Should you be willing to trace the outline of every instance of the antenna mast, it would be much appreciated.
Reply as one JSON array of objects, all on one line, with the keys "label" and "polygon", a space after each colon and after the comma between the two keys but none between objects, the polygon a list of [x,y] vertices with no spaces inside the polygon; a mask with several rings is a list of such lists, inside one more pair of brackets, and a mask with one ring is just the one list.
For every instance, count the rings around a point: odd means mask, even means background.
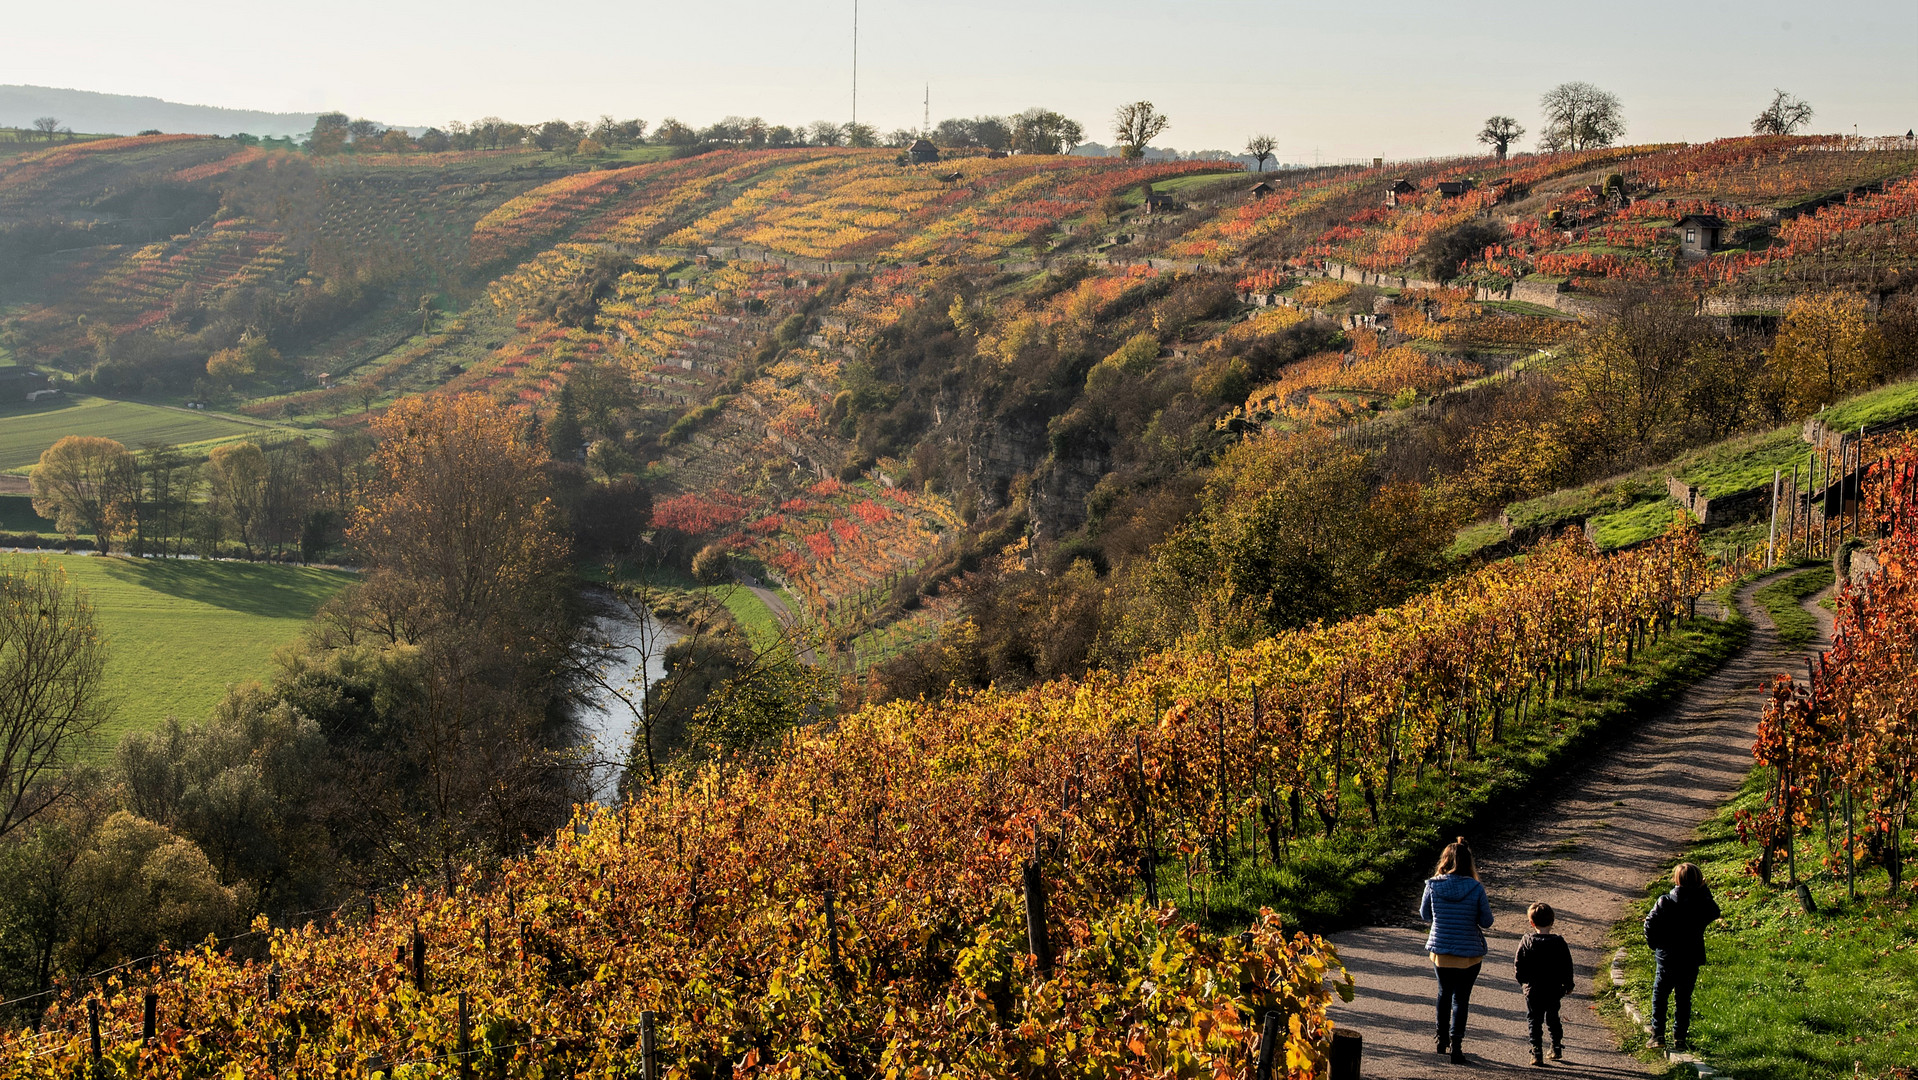
[{"label": "antenna mast", "polygon": [[931,131],[929,119],[929,82],[927,82],[925,91],[924,114],[922,124],[924,131],[929,135]]},{"label": "antenna mast", "polygon": [[858,0],[853,0],[852,66],[852,123],[857,124],[857,40],[858,18]]}]

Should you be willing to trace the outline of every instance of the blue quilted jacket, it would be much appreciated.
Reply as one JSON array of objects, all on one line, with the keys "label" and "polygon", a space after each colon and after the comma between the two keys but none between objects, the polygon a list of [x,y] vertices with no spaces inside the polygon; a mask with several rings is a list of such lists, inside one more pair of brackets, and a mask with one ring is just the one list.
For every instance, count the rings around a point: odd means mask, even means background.
[{"label": "blue quilted jacket", "polygon": [[1493,926],[1493,916],[1486,891],[1476,879],[1465,875],[1449,874],[1426,881],[1419,909],[1421,919],[1432,924],[1425,949],[1430,953],[1462,957],[1482,957],[1489,951],[1482,930]]}]

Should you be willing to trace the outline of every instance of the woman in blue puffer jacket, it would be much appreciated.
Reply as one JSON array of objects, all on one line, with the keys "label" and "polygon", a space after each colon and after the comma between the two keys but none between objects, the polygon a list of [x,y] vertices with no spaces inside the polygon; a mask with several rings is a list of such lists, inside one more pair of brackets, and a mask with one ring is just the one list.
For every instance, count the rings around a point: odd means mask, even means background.
[{"label": "woman in blue puffer jacket", "polygon": [[1421,919],[1431,924],[1426,946],[1436,970],[1438,982],[1436,1051],[1449,1054],[1453,1063],[1465,1064],[1462,1043],[1471,992],[1488,949],[1483,932],[1494,924],[1486,891],[1477,879],[1474,857],[1463,836],[1444,848],[1432,878],[1426,882],[1419,909]]}]

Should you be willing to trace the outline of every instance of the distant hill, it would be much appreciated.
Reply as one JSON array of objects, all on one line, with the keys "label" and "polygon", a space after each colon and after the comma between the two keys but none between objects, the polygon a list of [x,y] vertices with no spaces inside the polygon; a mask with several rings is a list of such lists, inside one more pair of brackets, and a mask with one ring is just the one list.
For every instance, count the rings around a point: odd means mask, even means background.
[{"label": "distant hill", "polygon": [[24,85],[0,85],[0,127],[27,127],[38,117],[53,116],[75,132],[126,134],[155,129],[169,133],[189,133],[225,136],[243,132],[261,136],[303,135],[312,129],[316,113],[279,113],[176,103],[156,98]]}]

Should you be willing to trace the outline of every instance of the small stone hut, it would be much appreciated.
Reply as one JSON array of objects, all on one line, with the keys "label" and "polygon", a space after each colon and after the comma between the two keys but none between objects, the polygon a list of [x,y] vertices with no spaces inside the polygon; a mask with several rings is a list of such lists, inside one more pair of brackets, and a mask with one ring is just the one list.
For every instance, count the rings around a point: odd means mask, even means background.
[{"label": "small stone hut", "polygon": [[914,165],[932,163],[939,160],[939,153],[937,147],[927,139],[920,138],[913,141],[907,149],[908,158]]},{"label": "small stone hut", "polygon": [[1725,224],[1722,219],[1714,215],[1694,214],[1682,217],[1674,226],[1680,242],[1680,257],[1699,258],[1707,256],[1721,247]]}]

